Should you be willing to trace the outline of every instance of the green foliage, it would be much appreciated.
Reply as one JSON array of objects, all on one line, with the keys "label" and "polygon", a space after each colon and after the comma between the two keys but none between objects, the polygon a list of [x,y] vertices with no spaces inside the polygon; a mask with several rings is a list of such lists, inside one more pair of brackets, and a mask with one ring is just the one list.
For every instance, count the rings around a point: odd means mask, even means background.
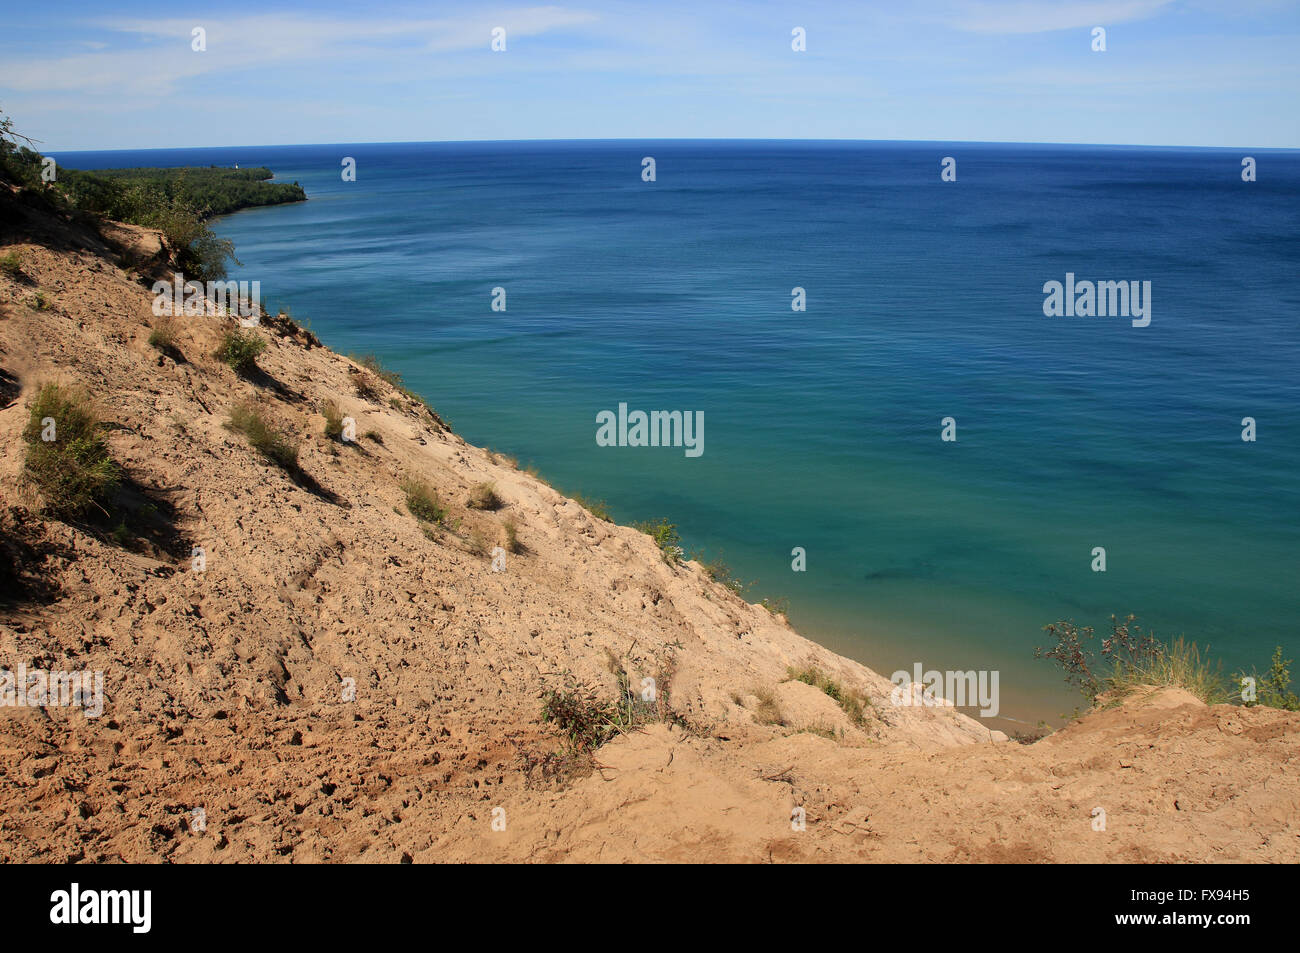
[{"label": "green foliage", "polygon": [[98,417],[84,392],[46,383],[39,391],[30,409],[29,420],[21,435],[27,444],[24,466],[24,475],[40,491],[47,512],[59,519],[83,517],[93,506],[106,514],[103,504],[120,484],[120,471],[112,459],[102,435]]},{"label": "green foliage", "polygon": [[[1290,690],[1291,678],[1289,667],[1293,660],[1284,659],[1281,645],[1275,648],[1268,671],[1263,677],[1253,670],[1251,676],[1256,680],[1256,701],[1246,703],[1248,707],[1259,705],[1293,711],[1300,711],[1300,697]],[[1238,673],[1235,677],[1238,684],[1246,677],[1244,673]]]},{"label": "green foliage", "polygon": [[711,580],[724,586],[739,596],[743,596],[752,584],[746,584],[740,578],[736,577],[728,564],[722,559],[721,554],[714,558],[707,561],[698,553],[695,558],[700,562],[704,573]]},{"label": "green foliage", "polygon": [[786,597],[765,597],[760,601],[759,605],[774,615],[789,616],[789,599]]},{"label": "green foliage", "polygon": [[265,340],[251,331],[246,332],[236,329],[232,329],[225,332],[215,356],[241,375],[246,375],[257,367],[257,358],[263,353],[267,345]]},{"label": "green foliage", "polygon": [[408,480],[403,483],[402,488],[406,496],[406,502],[409,512],[419,520],[430,523],[441,523],[445,519],[447,511],[441,504],[436,491],[423,481]]},{"label": "green foliage", "polygon": [[245,208],[306,200],[305,191],[296,183],[271,183],[272,172],[267,168],[233,169],[217,167],[143,168],[86,171],[59,167],[53,186],[41,181],[42,155],[27,146],[20,146],[17,140],[31,141],[12,131],[12,121],[0,113],[0,176],[28,189],[35,190],[57,206],[99,217],[161,230],[176,253],[181,270],[194,279],[203,281],[224,279],[228,260],[235,260],[232,242],[220,238],[205,224],[207,219]]},{"label": "green foliage", "polygon": [[0,258],[0,273],[4,274],[11,279],[18,280],[24,277],[21,267],[21,258],[18,252],[15,250]]},{"label": "green foliage", "polygon": [[297,469],[298,447],[291,437],[277,429],[255,404],[247,403],[233,408],[226,426],[233,431],[243,434],[251,446],[270,462],[288,471]]},{"label": "green foliage", "polygon": [[1102,640],[1100,657],[1091,650],[1093,627],[1079,627],[1071,620],[1058,621],[1043,628],[1057,640],[1051,650],[1035,649],[1035,658],[1050,658],[1064,670],[1067,683],[1074,685],[1092,705],[1101,694],[1111,692],[1125,693],[1140,685],[1183,688],[1210,704],[1228,700],[1228,690],[1220,667],[1211,667],[1208,656],[1203,658],[1195,643],[1188,643],[1181,637],[1169,644],[1162,643],[1135,623],[1135,615],[1121,620],[1111,615],[1111,637]]},{"label": "green foliage", "polygon": [[680,544],[681,540],[676,530],[676,526],[665,519],[660,519],[655,521],[645,521],[634,523],[634,528],[649,535],[661,551],[664,559],[669,565],[678,565],[685,554]]}]

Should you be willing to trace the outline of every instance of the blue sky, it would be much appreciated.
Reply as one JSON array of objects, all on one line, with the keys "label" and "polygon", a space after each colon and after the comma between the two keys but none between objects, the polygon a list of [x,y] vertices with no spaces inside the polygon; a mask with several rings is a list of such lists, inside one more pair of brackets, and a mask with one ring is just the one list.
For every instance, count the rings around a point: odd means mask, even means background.
[{"label": "blue sky", "polygon": [[[1300,140],[1300,3],[1265,0],[977,0],[711,3],[707,0],[544,4],[225,1],[217,4],[65,2],[7,3],[0,43],[0,106],[44,151],[259,144],[560,138],[817,138],[1108,143],[1295,148]],[[491,30],[506,28],[506,52],[491,52]],[[807,52],[791,51],[792,28],[806,29]],[[1106,28],[1106,53],[1091,51],[1095,26]],[[191,50],[193,28],[206,29],[207,51]]]}]

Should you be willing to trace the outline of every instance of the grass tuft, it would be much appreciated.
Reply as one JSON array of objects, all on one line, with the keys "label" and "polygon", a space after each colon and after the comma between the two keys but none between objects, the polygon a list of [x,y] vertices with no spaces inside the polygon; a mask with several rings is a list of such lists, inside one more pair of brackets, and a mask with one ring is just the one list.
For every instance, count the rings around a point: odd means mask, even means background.
[{"label": "grass tuft", "polygon": [[40,492],[47,513],[59,519],[78,518],[94,507],[107,514],[104,504],[120,484],[121,472],[111,456],[102,434],[98,415],[85,392],[51,383],[42,386],[30,408],[28,423],[22,433],[27,449],[24,462],[24,475]]},{"label": "grass tuft", "polygon": [[296,442],[289,436],[276,428],[255,404],[245,403],[232,408],[226,427],[245,436],[251,446],[270,462],[288,471],[296,470],[298,449]]},{"label": "grass tuft", "polygon": [[815,687],[834,700],[854,724],[861,726],[865,724],[867,713],[873,709],[871,701],[865,694],[850,689],[833,679],[823,671],[810,664],[800,667],[789,667],[787,671],[790,678]]},{"label": "grass tuft", "polygon": [[406,504],[409,512],[419,520],[429,523],[442,523],[448,513],[441,503],[436,492],[430,485],[423,481],[409,479],[401,485],[406,497]]},{"label": "grass tuft", "polygon": [[472,509],[495,511],[503,505],[502,499],[497,495],[494,484],[489,482],[479,484],[472,488],[467,506]]}]

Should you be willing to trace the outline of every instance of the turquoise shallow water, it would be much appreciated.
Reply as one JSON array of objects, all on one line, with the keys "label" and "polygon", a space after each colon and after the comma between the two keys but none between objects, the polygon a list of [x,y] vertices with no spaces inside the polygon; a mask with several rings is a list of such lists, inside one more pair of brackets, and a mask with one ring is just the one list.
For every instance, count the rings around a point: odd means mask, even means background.
[{"label": "turquoise shallow water", "polygon": [[[1242,183],[1238,151],[911,143],[617,142],[310,146],[63,155],[68,167],[204,163],[264,164],[308,189],[307,204],[242,212],[217,223],[244,263],[233,276],[260,280],[269,306],[287,305],[337,351],[378,354],[472,442],[512,453],[565,489],[608,500],[619,521],[666,516],[679,525],[688,548],[719,552],[755,592],[789,597],[793,623],[807,634],[886,673],[913,667],[1000,670],[1003,713],[1031,721],[1075,707],[1056,670],[1031,658],[1044,624],[1065,616],[1100,627],[1111,613],[1134,612],[1158,633],[1209,643],[1228,668],[1265,664],[1275,643],[1296,650],[1300,525],[1300,339],[1300,152],[1258,152],[1259,181]],[[703,411],[706,452],[695,460],[672,448],[598,448],[594,415],[622,402],[634,409]],[[1152,324],[1135,329],[1126,318],[1045,317],[1043,282],[1079,278],[1152,281]],[[940,182],[940,158],[957,157],[958,182]],[[940,418],[957,419],[957,442],[940,441]],[[357,182],[340,180],[341,157],[357,158]],[[1242,417],[1257,418],[1258,441],[1240,440]],[[1106,547],[1107,572],[1091,572],[1092,547]],[[640,179],[644,155],[657,158],[657,182]],[[808,311],[791,311],[792,287],[806,288]],[[790,570],[794,546],[807,549],[807,572]],[[491,311],[491,288],[506,288],[507,311]]]}]

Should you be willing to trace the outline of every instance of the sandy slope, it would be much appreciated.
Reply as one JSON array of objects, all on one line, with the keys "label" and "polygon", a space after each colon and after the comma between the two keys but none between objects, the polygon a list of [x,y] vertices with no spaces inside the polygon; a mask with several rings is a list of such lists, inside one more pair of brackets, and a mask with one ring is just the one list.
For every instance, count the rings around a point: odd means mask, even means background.
[{"label": "sandy slope", "polygon": [[[1300,715],[1205,705],[1171,690],[1092,715],[1034,746],[1018,746],[951,710],[890,707],[886,679],[801,638],[779,619],[708,581],[698,566],[668,567],[646,535],[598,519],[545,484],[456,437],[425,409],[381,383],[377,400],[357,397],[350,362],[282,323],[267,322],[263,378],[245,382],[211,357],[226,318],[185,319],[176,361],[150,348],[150,278],[165,274],[166,252],[154,234],[123,226],[109,240],[0,195],[0,255],[18,249],[26,281],[0,276],[0,578],[12,596],[0,606],[0,667],[104,670],[109,702],[98,720],[71,709],[0,708],[0,857],[9,860],[885,860],[1300,860]],[[156,509],[132,552],[89,532],[34,518],[38,501],[19,488],[27,401],[43,381],[79,382],[97,396],[135,497]],[[543,764],[561,742],[538,718],[541,690],[571,677],[613,698],[619,666],[634,680],[653,675],[682,725],[655,724],[601,747],[591,774],[553,778]],[[252,398],[301,439],[302,480],[290,480],[222,426],[231,406]],[[861,729],[818,689],[787,679],[786,666],[810,662],[875,700]],[[404,508],[403,477],[429,479],[461,524],[427,535]],[[356,448],[325,440],[321,406],[333,399],[358,423]],[[502,541],[504,520],[515,520],[524,549],[496,573],[483,549]],[[471,487],[491,480],[507,505],[495,513],[466,508]],[[759,724],[755,691],[775,690],[786,726]],[[44,312],[29,305],[38,286],[53,304]],[[206,571],[192,569],[193,545],[206,550]],[[1093,807],[1107,811],[1107,830],[1092,830]],[[805,810],[806,830],[792,830],[793,808]],[[493,808],[504,808],[505,831],[492,830]],[[206,811],[206,831],[189,823],[196,807]]]}]

